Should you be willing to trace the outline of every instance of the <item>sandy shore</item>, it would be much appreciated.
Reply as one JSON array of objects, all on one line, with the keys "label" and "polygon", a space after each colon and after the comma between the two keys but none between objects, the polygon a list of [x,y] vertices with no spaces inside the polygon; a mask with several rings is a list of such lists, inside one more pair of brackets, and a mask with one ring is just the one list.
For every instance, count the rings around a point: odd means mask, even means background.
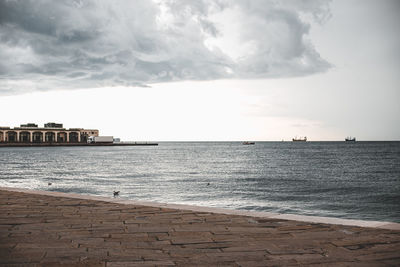
[{"label": "sandy shore", "polygon": [[94,197],[80,195],[7,188],[0,188],[0,266],[195,266],[285,266],[289,265],[352,266],[400,266],[400,224],[383,222],[375,222],[267,213],[235,211],[179,205],[171,205]]}]

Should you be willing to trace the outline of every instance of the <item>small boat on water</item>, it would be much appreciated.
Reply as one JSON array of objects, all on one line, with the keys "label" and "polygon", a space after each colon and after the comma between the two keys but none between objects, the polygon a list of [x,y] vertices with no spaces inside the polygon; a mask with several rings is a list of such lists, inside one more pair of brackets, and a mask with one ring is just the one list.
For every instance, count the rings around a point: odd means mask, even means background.
[{"label": "small boat on water", "polygon": [[347,142],[355,142],[356,140],[356,138],[354,137],[348,136],[350,137],[346,137],[345,140]]},{"label": "small boat on water", "polygon": [[298,138],[296,137],[291,140],[294,142],[306,142],[307,141],[307,137],[306,136],[302,138],[300,137]]},{"label": "small boat on water", "polygon": [[246,141],[241,144],[246,145],[253,145],[256,143],[251,141],[250,141]]}]

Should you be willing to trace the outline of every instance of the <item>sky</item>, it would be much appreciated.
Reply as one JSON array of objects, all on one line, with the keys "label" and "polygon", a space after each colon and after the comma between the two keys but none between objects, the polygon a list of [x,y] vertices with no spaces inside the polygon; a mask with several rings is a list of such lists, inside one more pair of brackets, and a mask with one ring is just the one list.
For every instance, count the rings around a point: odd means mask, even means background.
[{"label": "sky", "polygon": [[261,0],[136,0],[100,1],[0,0],[0,126],[14,127],[27,122],[42,124],[49,122],[63,123],[66,128],[98,128],[101,135],[112,135],[128,141],[272,141],[289,140],[296,136],[307,136],[308,140],[343,140],[347,136],[356,136],[358,140],[400,140],[400,31],[400,1],[392,0],[275,1]]}]

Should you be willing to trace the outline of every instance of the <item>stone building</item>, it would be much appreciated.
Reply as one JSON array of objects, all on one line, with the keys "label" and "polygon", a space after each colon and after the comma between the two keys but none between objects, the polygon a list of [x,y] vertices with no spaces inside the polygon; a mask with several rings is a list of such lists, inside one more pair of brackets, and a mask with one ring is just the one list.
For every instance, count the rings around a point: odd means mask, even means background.
[{"label": "stone building", "polygon": [[15,143],[82,143],[87,142],[87,138],[90,136],[98,136],[100,132],[96,129],[70,128],[69,129],[63,128],[63,124],[55,123],[47,123],[42,127],[38,127],[38,125],[33,123],[29,123],[25,124],[21,124],[20,127],[16,127],[12,128],[8,127],[0,127],[0,142]]}]

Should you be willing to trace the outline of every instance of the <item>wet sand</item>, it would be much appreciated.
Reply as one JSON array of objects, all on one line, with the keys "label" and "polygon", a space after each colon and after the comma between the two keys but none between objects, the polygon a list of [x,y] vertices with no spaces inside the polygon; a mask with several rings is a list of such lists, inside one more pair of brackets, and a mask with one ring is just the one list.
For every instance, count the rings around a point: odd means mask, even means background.
[{"label": "wet sand", "polygon": [[300,265],[325,266],[400,266],[400,224],[394,223],[361,221],[319,217],[313,217],[267,213],[234,211],[210,208],[152,203],[51,192],[6,188],[0,188],[0,266],[202,266],[277,266]]}]

